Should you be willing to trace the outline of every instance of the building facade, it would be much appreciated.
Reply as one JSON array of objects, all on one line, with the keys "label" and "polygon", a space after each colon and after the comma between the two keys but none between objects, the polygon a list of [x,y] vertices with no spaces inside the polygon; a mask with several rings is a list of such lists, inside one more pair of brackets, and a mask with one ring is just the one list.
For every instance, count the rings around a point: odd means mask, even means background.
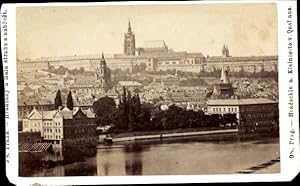
[{"label": "building facade", "polygon": [[207,101],[207,114],[222,114],[220,115],[228,114],[236,114],[238,122],[239,132],[243,134],[244,133],[254,132],[259,131],[278,131],[279,125],[279,113],[278,102],[272,100],[261,98],[256,99],[211,99]]},{"label": "building facade", "polygon": [[95,115],[90,109],[84,110],[76,106],[73,110],[69,110],[66,106],[64,109],[61,109],[49,111],[38,111],[37,109],[33,109],[31,113],[27,116],[29,117],[23,119],[23,132],[38,132],[42,140],[52,144],[54,148],[73,147],[79,146],[81,145],[86,147],[89,146],[94,146],[98,143],[96,134],[96,130]]}]

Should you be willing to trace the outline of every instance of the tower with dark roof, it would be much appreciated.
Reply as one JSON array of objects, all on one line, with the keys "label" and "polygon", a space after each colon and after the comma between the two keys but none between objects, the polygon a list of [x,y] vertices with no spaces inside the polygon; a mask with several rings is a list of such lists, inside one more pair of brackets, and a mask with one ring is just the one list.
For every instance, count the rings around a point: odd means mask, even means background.
[{"label": "tower with dark roof", "polygon": [[127,33],[124,34],[124,54],[127,55],[135,55],[135,35],[132,31],[131,25],[129,20],[128,27],[128,29]]},{"label": "tower with dark roof", "polygon": [[230,97],[234,96],[234,88],[232,87],[232,83],[230,83],[228,72],[228,70],[223,67],[222,68],[221,73],[220,82],[214,85],[213,92],[213,96],[219,98],[232,98]]},{"label": "tower with dark roof", "polygon": [[103,52],[102,54],[102,57],[99,64],[96,67],[96,80],[99,81],[101,87],[105,88],[108,81],[107,67],[106,63]]},{"label": "tower with dark roof", "polygon": [[227,45],[223,44],[222,52],[222,56],[225,57],[229,57],[229,50]]}]

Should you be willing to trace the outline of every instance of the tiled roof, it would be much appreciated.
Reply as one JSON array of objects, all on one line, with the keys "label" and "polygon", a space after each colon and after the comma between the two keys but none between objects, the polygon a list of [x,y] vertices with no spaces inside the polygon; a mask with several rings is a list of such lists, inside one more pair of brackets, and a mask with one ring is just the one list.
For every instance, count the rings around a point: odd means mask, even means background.
[{"label": "tiled roof", "polygon": [[202,53],[187,53],[187,57],[204,57]]},{"label": "tiled roof", "polygon": [[49,105],[53,104],[53,100],[47,99],[43,99],[31,98],[33,99],[23,100],[18,100],[18,106],[34,105]]},{"label": "tiled roof", "polygon": [[142,84],[136,81],[119,81],[118,85],[121,86],[142,86]]},{"label": "tiled roof", "polygon": [[54,114],[58,111],[54,110],[51,110],[53,111],[44,111],[42,112],[44,120],[45,119],[53,119]]},{"label": "tiled roof", "polygon": [[167,47],[164,41],[162,40],[148,40],[144,41],[144,43],[143,48],[147,49],[148,48],[167,48]]},{"label": "tiled roof", "polygon": [[207,104],[212,106],[215,105],[248,105],[265,104],[269,104],[278,103],[278,102],[271,100],[263,98],[258,98],[256,99],[211,99],[207,101]]},{"label": "tiled roof", "polygon": [[85,115],[89,118],[95,118],[95,113],[90,109],[86,109],[88,110],[82,110],[84,114],[85,112]]},{"label": "tiled roof", "polygon": [[97,81],[95,76],[85,76],[81,75],[77,77],[74,82],[71,86],[72,87],[80,85],[86,85],[87,87],[90,86],[100,86],[100,83]]},{"label": "tiled roof", "polygon": [[73,119],[73,112],[69,109],[66,107],[65,108],[60,111],[60,112],[62,115],[64,119]]}]

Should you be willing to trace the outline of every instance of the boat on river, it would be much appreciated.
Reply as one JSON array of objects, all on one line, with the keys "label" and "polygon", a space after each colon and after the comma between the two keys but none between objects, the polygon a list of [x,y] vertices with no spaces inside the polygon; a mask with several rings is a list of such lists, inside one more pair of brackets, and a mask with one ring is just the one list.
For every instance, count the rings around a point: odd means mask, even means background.
[{"label": "boat on river", "polygon": [[104,144],[106,144],[111,145],[113,142],[113,138],[108,134],[104,139]]}]

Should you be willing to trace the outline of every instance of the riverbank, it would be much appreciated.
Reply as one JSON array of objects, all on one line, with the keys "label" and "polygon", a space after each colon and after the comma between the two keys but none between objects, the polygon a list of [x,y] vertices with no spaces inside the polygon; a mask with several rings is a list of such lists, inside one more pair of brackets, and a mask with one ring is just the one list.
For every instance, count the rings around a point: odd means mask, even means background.
[{"label": "riverbank", "polygon": [[[216,135],[216,137],[221,134],[227,134],[232,136],[236,136],[238,133],[238,129],[234,128],[235,129],[230,128],[228,129],[222,129],[206,130],[202,130],[198,131],[194,129],[189,131],[185,131],[176,129],[177,130],[161,131],[135,132],[131,132],[115,134],[111,134],[114,143],[117,142],[133,141],[142,140],[155,139],[159,139],[177,137],[182,137],[197,136],[208,137],[214,135]],[[99,138],[99,143],[104,143],[104,139],[107,135],[100,135]]]},{"label": "riverbank", "polygon": [[257,173],[278,173],[280,170],[280,157],[275,158],[267,162],[262,163],[244,170],[237,172],[240,173],[244,174]]}]

